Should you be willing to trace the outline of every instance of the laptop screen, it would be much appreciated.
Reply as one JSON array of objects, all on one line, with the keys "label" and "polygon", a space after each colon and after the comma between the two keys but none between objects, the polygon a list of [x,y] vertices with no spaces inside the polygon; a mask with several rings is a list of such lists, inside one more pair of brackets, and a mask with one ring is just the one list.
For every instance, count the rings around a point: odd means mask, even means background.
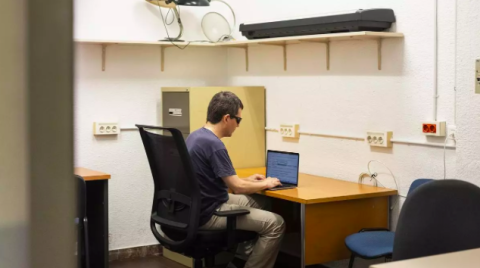
[{"label": "laptop screen", "polygon": [[298,180],[299,158],[299,154],[295,153],[272,151],[269,150],[267,153],[267,177],[274,177],[279,179],[283,183],[298,185]]}]

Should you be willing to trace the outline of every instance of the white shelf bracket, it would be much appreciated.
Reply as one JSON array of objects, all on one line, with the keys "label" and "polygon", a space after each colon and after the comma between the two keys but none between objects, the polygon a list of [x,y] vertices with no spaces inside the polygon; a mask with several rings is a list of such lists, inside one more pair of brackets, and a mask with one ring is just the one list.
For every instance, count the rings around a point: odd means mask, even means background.
[{"label": "white shelf bracket", "polygon": [[378,51],[377,49],[378,65],[378,70],[382,70],[382,44],[383,40],[384,39],[380,38],[378,39],[377,40],[377,47]]},{"label": "white shelf bracket", "polygon": [[105,44],[101,44],[102,50],[102,71],[105,71],[106,69],[106,49],[107,45]]}]

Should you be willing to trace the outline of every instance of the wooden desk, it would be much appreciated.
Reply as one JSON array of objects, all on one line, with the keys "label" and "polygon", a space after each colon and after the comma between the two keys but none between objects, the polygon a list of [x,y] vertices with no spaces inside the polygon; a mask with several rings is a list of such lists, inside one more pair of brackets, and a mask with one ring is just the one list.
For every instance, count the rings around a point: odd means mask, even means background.
[{"label": "wooden desk", "polygon": [[86,182],[86,192],[87,196],[86,201],[86,212],[88,220],[89,233],[90,261],[90,268],[107,268],[108,266],[109,251],[108,242],[108,181],[112,175],[80,167],[74,168],[74,174],[83,177]]},{"label": "wooden desk", "polygon": [[382,264],[378,264],[370,266],[370,268],[433,268],[431,267],[440,268],[450,268],[454,267],[469,268],[475,268],[480,267],[480,247],[479,249],[475,249],[451,253],[419,258],[409,260],[386,263]]},{"label": "wooden desk", "polygon": [[111,175],[106,173],[101,172],[88,169],[80,167],[76,167],[78,168],[74,168],[74,174],[79,176],[83,177],[85,181],[105,180],[107,180],[111,178]]},{"label": "wooden desk", "polygon": [[[300,205],[299,215],[291,215],[284,209],[285,205],[272,206],[272,210],[285,218],[288,227],[290,218],[300,218],[300,251],[301,267],[349,258],[350,254],[344,243],[344,239],[349,235],[357,232],[363,228],[383,227],[388,229],[389,221],[389,196],[398,194],[396,190],[376,187],[300,173],[299,178],[299,184],[298,188],[276,191],[266,191],[261,194],[277,199],[289,201]],[[265,167],[246,169],[238,169],[236,174],[240,177],[246,177],[256,173],[265,175]]]}]

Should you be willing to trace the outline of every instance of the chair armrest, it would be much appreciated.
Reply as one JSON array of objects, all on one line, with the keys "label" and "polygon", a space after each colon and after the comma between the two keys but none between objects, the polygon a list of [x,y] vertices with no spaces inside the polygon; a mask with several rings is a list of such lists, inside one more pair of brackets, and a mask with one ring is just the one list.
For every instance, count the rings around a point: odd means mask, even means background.
[{"label": "chair armrest", "polygon": [[221,211],[217,211],[213,214],[218,217],[227,217],[227,246],[230,251],[234,252],[236,248],[236,231],[235,233],[236,228],[237,218],[238,216],[242,216],[250,214],[250,210],[241,209],[239,210]]},{"label": "chair armrest", "polygon": [[387,228],[364,228],[359,231],[360,232],[364,232],[379,231],[391,231]]},{"label": "chair armrest", "polygon": [[214,212],[214,215],[220,217],[234,217],[246,215],[250,214],[250,212],[251,211],[242,209],[243,210],[238,210],[222,211],[218,211]]}]

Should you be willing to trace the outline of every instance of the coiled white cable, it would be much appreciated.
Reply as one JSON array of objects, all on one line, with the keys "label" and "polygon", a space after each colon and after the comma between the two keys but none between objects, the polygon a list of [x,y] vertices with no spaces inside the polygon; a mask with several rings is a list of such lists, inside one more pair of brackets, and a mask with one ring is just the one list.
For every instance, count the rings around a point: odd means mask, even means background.
[{"label": "coiled white cable", "polygon": [[[362,173],[360,174],[358,183],[363,184],[363,181],[364,177],[370,177],[370,181],[373,181],[373,185],[377,187],[380,183],[380,186],[385,188],[385,186],[377,179],[378,175],[376,172],[372,173],[370,167],[371,163],[375,162],[380,164],[386,168],[390,173],[395,183],[397,192],[399,196],[406,198],[406,196],[402,195],[399,190],[398,185],[396,178],[390,168],[381,162],[377,160],[370,160],[367,165],[367,167],[368,173]],[[391,211],[397,205],[398,201],[398,198],[397,201],[390,207]]]}]

